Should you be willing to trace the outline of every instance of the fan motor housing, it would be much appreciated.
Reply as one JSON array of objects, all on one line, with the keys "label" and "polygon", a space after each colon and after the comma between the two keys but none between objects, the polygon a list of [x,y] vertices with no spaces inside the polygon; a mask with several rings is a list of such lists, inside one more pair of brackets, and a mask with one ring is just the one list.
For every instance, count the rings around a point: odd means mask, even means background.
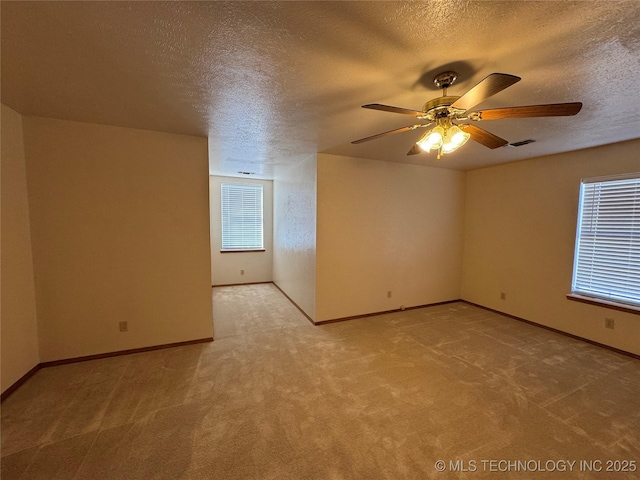
[{"label": "fan motor housing", "polygon": [[443,96],[431,100],[424,104],[423,111],[427,114],[427,118],[435,119],[438,118],[448,117],[450,113],[449,107],[458,99],[461,97],[457,96]]},{"label": "fan motor housing", "polygon": [[428,112],[428,111],[438,107],[448,107],[461,97],[457,96],[442,96],[444,97],[439,97],[431,100],[424,104],[423,111]]}]

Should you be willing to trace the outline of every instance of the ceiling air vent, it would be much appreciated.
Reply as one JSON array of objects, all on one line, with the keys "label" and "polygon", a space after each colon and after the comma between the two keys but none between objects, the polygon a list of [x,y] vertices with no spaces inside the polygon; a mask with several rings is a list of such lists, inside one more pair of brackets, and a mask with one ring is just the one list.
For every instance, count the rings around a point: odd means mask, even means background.
[{"label": "ceiling air vent", "polygon": [[528,139],[526,140],[510,143],[506,146],[513,147],[518,147],[535,142],[536,141],[532,139]]}]

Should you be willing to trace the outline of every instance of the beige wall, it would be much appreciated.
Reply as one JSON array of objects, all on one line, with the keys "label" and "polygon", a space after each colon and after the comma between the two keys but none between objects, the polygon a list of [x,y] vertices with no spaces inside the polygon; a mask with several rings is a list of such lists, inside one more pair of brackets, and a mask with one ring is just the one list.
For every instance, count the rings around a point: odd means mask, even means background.
[{"label": "beige wall", "polygon": [[[207,140],[202,138],[42,118],[24,117],[25,143],[41,358],[46,361],[203,338],[212,337],[209,234]],[[118,321],[129,321],[129,332],[121,333],[118,329]]]},{"label": "beige wall", "polygon": [[[640,316],[567,300],[564,296],[570,292],[580,183],[580,178],[640,171],[640,140],[535,159],[467,172],[465,237],[462,297],[466,300],[640,355]],[[615,330],[604,329],[604,317],[615,318]],[[500,300],[500,292],[506,293],[506,300]]]},{"label": "beige wall", "polygon": [[1,388],[3,392],[10,386],[40,362],[39,355],[34,279],[29,220],[29,210],[26,181],[22,118],[20,114],[2,105],[1,110],[1,253],[1,355]]},{"label": "beige wall", "polygon": [[273,276],[274,281],[310,318],[315,319],[316,290],[316,157],[314,156],[288,167],[283,167],[277,171],[274,182],[274,253]]},{"label": "beige wall", "polygon": [[[211,279],[212,285],[223,285],[264,282],[272,281],[273,232],[272,193],[272,181],[215,176],[211,176],[209,181],[210,189],[210,215],[211,221],[210,225],[211,255]],[[263,186],[263,231],[265,252],[221,253],[221,183],[232,183],[259,184]]]},{"label": "beige wall", "polygon": [[[640,355],[640,324],[636,315],[565,300],[570,288],[580,178],[639,171],[640,140],[466,172],[466,203],[463,172],[322,154],[278,172],[273,183],[273,280],[311,317],[317,321],[461,298]],[[21,116],[3,105],[2,114],[2,391],[39,362],[201,338],[211,336],[207,139],[137,130]],[[603,329],[604,317],[616,319],[616,330]],[[128,333],[117,332],[121,319],[130,322]]]},{"label": "beige wall", "polygon": [[464,196],[464,172],[420,166],[319,154],[318,159],[317,282],[316,321],[320,321],[458,299],[460,291]]}]

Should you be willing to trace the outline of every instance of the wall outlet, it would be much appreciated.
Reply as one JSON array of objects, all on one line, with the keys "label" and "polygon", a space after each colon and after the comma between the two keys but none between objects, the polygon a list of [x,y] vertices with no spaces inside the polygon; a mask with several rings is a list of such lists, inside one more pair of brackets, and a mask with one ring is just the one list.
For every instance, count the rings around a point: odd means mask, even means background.
[{"label": "wall outlet", "polygon": [[613,318],[605,318],[605,325],[604,323],[605,328],[614,329],[615,327],[615,322]]},{"label": "wall outlet", "polygon": [[119,324],[119,331],[122,332],[127,332],[128,330],[128,322],[126,321],[120,321]]},{"label": "wall outlet", "polygon": [[243,275],[244,275],[245,270],[244,272],[244,270],[240,270],[240,274]]},{"label": "wall outlet", "polygon": [[388,291],[387,294],[387,298],[392,298],[392,291]]},{"label": "wall outlet", "polygon": [[506,294],[505,292],[501,292],[500,295],[500,299],[502,300],[506,300]]}]

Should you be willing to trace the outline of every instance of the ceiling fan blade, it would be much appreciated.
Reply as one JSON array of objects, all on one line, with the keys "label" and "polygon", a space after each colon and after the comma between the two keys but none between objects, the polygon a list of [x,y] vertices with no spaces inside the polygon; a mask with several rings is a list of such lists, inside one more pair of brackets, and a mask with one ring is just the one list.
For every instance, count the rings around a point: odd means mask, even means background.
[{"label": "ceiling fan blade", "polygon": [[472,139],[477,142],[489,148],[493,149],[501,147],[507,145],[508,141],[474,125],[459,125],[465,132],[469,133]]},{"label": "ceiling fan blade", "polygon": [[468,110],[481,102],[521,80],[521,78],[513,75],[498,73],[492,73],[486,77],[463,95],[450,106],[453,107]]},{"label": "ceiling fan blade", "polygon": [[570,116],[575,115],[582,109],[582,103],[577,102],[565,103],[514,107],[491,109],[475,112],[476,115],[479,115],[479,120],[491,120],[507,118],[520,118],[539,117],[562,116]]},{"label": "ceiling fan blade", "polygon": [[413,130],[420,127],[424,127],[428,125],[418,124],[417,125],[413,125],[399,128],[371,136],[356,140],[351,142],[353,144],[357,144],[376,139],[384,136],[408,131]]},{"label": "ceiling fan blade", "polygon": [[408,151],[407,156],[409,155],[413,155],[423,153],[424,151],[416,144],[414,144],[412,148]]},{"label": "ceiling fan blade", "polygon": [[361,107],[371,109],[384,111],[393,113],[397,113],[415,116],[417,117],[424,116],[426,112],[397,107],[379,104],[368,104]]}]

